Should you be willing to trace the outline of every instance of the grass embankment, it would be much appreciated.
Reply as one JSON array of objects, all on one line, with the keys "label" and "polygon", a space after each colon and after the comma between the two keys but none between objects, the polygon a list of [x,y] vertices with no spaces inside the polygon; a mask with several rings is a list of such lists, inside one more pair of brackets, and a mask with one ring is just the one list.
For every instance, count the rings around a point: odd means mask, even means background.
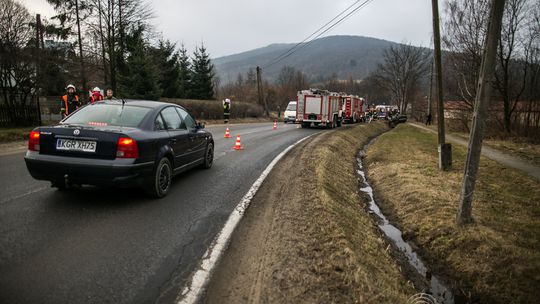
[{"label": "grass embankment", "polygon": [[[485,138],[482,143],[492,148],[500,150],[502,152],[513,156],[529,162],[536,165],[540,165],[540,144],[536,144],[529,142],[526,138],[514,137],[509,136],[505,138]],[[469,133],[461,132],[450,132],[449,134],[460,138],[468,141],[469,137]],[[435,130],[437,129],[436,125],[435,124],[427,127]]]},{"label": "grass embankment", "polygon": [[29,132],[34,128],[32,127],[21,127],[19,128],[0,128],[0,143],[12,142],[14,141],[27,140]]},{"label": "grass embankment", "polygon": [[456,294],[467,297],[471,303],[535,303],[540,297],[540,204],[540,183],[535,179],[515,170],[507,168],[482,156],[473,204],[474,224],[460,228],[455,225],[455,221],[466,153],[466,148],[453,144],[453,169],[448,172],[440,172],[437,167],[437,141],[436,134],[429,133],[408,125],[399,125],[394,131],[384,134],[368,151],[366,159],[368,174],[381,208],[386,215],[403,230],[404,236],[417,245],[421,254],[436,273],[441,274],[449,280]]},{"label": "grass embankment", "polygon": [[313,225],[322,227],[319,237],[320,242],[327,245],[332,257],[342,257],[343,265],[335,265],[336,258],[329,260],[335,262],[321,265],[329,270],[343,269],[342,279],[350,281],[355,288],[358,296],[355,300],[364,303],[404,303],[409,296],[415,293],[412,284],[408,283],[388,249],[388,245],[372,218],[363,209],[363,205],[359,204],[358,186],[358,178],[356,172],[356,161],[357,153],[370,139],[387,129],[387,125],[382,123],[374,123],[366,125],[323,135],[325,144],[317,147],[313,152],[317,160],[314,164],[318,189],[317,198],[322,212],[313,218]]},{"label": "grass embankment", "polygon": [[265,180],[233,235],[228,249],[213,276],[204,303],[405,303],[416,290],[401,271],[399,264],[393,257],[386,240],[369,214],[363,210],[365,205],[358,194],[359,186],[355,168],[357,151],[370,139],[388,129],[384,123],[364,125],[322,132],[303,142],[289,152],[276,166]]}]

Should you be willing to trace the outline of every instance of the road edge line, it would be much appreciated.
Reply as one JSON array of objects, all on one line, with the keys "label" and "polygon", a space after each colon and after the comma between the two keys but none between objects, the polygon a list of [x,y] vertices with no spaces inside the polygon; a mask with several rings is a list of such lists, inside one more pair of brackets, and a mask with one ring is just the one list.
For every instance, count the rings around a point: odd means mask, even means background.
[{"label": "road edge line", "polygon": [[176,303],[181,304],[195,304],[199,299],[203,291],[209,282],[213,271],[222,256],[235,229],[249,206],[251,201],[266,178],[278,162],[291,150],[296,146],[305,140],[318,133],[315,133],[302,138],[286,148],[272,160],[237,205],[229,216],[225,224],[203,256],[199,268],[192,277],[190,283],[184,288],[182,292],[177,298]]}]

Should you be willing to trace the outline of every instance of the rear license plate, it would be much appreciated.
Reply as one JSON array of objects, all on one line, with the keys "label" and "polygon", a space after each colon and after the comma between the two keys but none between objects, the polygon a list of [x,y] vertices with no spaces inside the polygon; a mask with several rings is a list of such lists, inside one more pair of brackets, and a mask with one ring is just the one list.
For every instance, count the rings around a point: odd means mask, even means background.
[{"label": "rear license plate", "polygon": [[57,139],[56,148],[58,150],[76,151],[89,152],[95,152],[96,150],[96,141],[83,141],[79,140],[63,139]]}]

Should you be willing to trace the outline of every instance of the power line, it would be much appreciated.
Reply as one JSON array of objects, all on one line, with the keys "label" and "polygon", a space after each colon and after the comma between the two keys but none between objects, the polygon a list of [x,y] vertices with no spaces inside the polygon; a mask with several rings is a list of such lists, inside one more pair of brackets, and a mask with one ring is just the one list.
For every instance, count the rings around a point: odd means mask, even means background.
[{"label": "power line", "polygon": [[314,35],[320,31],[333,21],[343,14],[352,7],[361,1],[362,0],[357,0],[352,4],[337,15],[325,24],[320,27],[314,32],[308,36],[303,40],[292,47],[275,58],[274,58],[272,62],[275,61],[279,61],[280,58],[296,48]]},{"label": "power line", "polygon": [[360,0],[358,0],[350,6],[336,16],[302,41],[291,48],[277,57],[271,62],[263,67],[265,68],[269,67],[290,56],[299,50],[309,45],[321,36],[336,26],[340,24],[366,5],[374,0],[366,0],[359,5],[340,19],[321,32],[316,36],[306,43],[303,43],[307,40],[322,29],[342,15],[352,7],[360,2]]}]

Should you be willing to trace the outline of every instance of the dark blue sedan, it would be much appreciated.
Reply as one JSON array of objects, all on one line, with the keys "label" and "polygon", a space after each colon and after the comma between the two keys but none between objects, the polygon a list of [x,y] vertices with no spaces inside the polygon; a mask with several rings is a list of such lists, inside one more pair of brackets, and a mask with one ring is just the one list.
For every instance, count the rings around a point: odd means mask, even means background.
[{"label": "dark blue sedan", "polygon": [[172,176],[194,167],[210,168],[213,162],[214,152],[214,143],[211,133],[205,131],[203,125],[196,123],[195,119],[183,108],[174,104],[150,101],[130,101],[115,100],[95,103],[81,108],[64,119],[58,125],[35,128],[30,134],[25,161],[30,174],[36,179],[51,181],[53,187],[64,189],[74,185],[88,184],[92,185],[141,186],[151,195],[158,198],[165,196],[169,191]]}]

